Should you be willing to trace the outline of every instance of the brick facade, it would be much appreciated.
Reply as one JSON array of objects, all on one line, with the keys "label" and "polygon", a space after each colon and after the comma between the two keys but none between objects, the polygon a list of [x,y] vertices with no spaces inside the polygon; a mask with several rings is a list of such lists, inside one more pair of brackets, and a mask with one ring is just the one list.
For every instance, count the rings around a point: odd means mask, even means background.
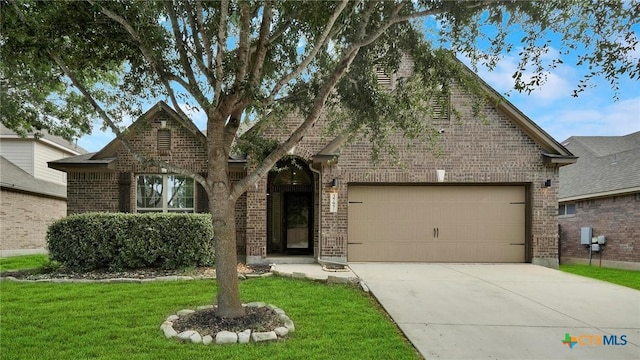
[{"label": "brick facade", "polygon": [[[94,169],[86,171],[68,171],[68,180],[67,189],[68,199],[67,214],[101,211],[112,212],[122,211],[123,205],[120,197],[122,180],[128,178],[128,204],[124,207],[135,213],[136,193],[136,176],[143,174],[162,174],[163,170],[156,167],[145,167],[138,162],[134,158],[123,146],[116,148],[115,154],[106,154],[106,156],[115,158],[113,166],[115,170],[101,171]],[[148,157],[157,158],[201,174],[206,173],[207,155],[204,147],[197,137],[179,123],[165,111],[160,111],[146,119],[140,119],[136,124],[135,130],[131,131],[129,141],[135,151]],[[243,195],[236,204],[236,222],[237,244],[239,252],[244,252],[247,230],[247,206],[246,195]],[[166,126],[161,131],[170,131],[171,137],[171,150],[158,150],[157,132],[161,129],[163,120]],[[237,181],[244,176],[244,171],[230,172],[231,181]],[[195,193],[195,199],[202,198],[202,194]],[[197,186],[196,192],[205,190]]]},{"label": "brick facade", "polygon": [[[399,135],[391,137],[391,141],[399,151],[397,158],[382,155],[377,165],[372,163],[370,142],[366,139],[360,139],[342,148],[336,165],[322,165],[322,212],[321,216],[322,248],[319,255],[323,258],[338,261],[347,261],[348,197],[348,184],[414,184],[427,185],[436,183],[436,169],[446,169],[446,183],[475,185],[480,184],[506,185],[513,184],[524,185],[527,193],[526,228],[526,261],[553,267],[558,266],[557,199],[558,169],[554,166],[545,166],[542,154],[544,150],[504,113],[489,105],[484,108],[487,119],[474,118],[466,95],[460,90],[452,94],[452,105],[463,115],[460,120],[452,118],[447,124],[436,124],[445,131],[434,144],[426,144],[419,141],[408,140]],[[322,133],[327,116],[323,116],[295,149],[293,154],[304,160],[322,150],[332,139]],[[258,214],[266,214],[264,182],[250,195],[256,199],[249,211]],[[338,179],[338,213],[329,213],[329,183],[333,178]],[[262,238],[264,229],[247,234],[248,241],[255,237],[255,257],[265,253],[266,243]],[[284,136],[281,129],[266,132],[266,136],[282,140]],[[303,119],[293,116],[288,119],[289,128],[293,129]],[[552,187],[544,189],[543,184],[549,178],[552,182]]]},{"label": "brick facade", "polygon": [[[576,207],[575,215],[559,216],[560,230],[560,247],[561,262],[565,263],[580,262],[588,262],[589,250],[580,244],[580,227],[592,227],[594,236],[605,235],[608,240],[601,255],[602,261],[610,266],[634,268],[640,269],[640,220],[640,193],[575,201]],[[596,262],[600,260],[600,254],[595,254],[594,258]]]},{"label": "brick facade", "polygon": [[26,193],[3,190],[0,191],[0,216],[3,220],[0,223],[0,231],[1,237],[0,246],[0,250],[35,249],[42,249],[46,248],[46,237],[48,226],[55,221],[66,216],[66,202],[64,199],[50,198]]},{"label": "brick facade", "polygon": [[[525,261],[552,267],[558,266],[557,197],[558,171],[557,165],[545,165],[543,155],[546,151],[510,115],[487,103],[483,111],[486,117],[481,119],[474,116],[466,94],[458,88],[452,95],[452,104],[461,117],[439,122],[433,126],[445,130],[434,143],[424,143],[419,140],[409,140],[399,135],[392,135],[390,140],[399,151],[396,158],[383,154],[377,164],[372,163],[370,142],[366,139],[358,139],[351,143],[342,145],[337,163],[314,164],[313,231],[314,257],[330,261],[343,262],[347,261],[348,207],[348,189],[350,184],[405,184],[428,185],[437,183],[435,169],[446,169],[446,183],[450,185],[513,185],[524,186],[526,194],[525,227]],[[162,169],[141,167],[124,148],[120,147],[115,154],[115,171],[100,173],[70,173],[69,190],[69,213],[89,211],[116,211],[120,208],[118,192],[123,173],[130,177],[129,197],[135,206],[135,174],[160,173]],[[197,137],[164,112],[157,112],[146,120],[142,130],[131,131],[130,142],[137,151],[166,160],[199,173],[206,172],[206,154]],[[249,188],[236,205],[238,252],[246,254],[249,263],[267,262],[268,176]],[[326,134],[327,114],[323,113],[315,125],[291,153],[305,164],[312,164],[314,156],[323,150],[335,138]],[[266,129],[264,135],[273,139],[284,140],[303,120],[300,116],[292,115],[278,128]],[[166,120],[166,128],[171,131],[172,151],[158,154],[156,136],[161,120]],[[337,179],[339,184],[334,190],[338,192],[338,211],[332,214],[329,210],[331,179]],[[232,181],[238,181],[246,173],[240,171],[231,175]],[[408,75],[410,66],[404,66],[400,75]],[[543,183],[549,178],[553,186],[545,188]]]}]

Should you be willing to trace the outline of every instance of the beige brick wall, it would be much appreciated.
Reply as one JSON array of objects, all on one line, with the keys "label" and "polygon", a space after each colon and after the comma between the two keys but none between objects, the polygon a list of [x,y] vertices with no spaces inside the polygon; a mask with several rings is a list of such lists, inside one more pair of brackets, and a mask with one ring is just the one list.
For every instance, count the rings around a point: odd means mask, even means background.
[{"label": "beige brick wall", "polygon": [[58,199],[42,197],[31,194],[3,190],[0,190],[0,250],[37,249],[46,248],[46,235],[48,227],[52,222],[66,216],[66,201],[62,199]]}]

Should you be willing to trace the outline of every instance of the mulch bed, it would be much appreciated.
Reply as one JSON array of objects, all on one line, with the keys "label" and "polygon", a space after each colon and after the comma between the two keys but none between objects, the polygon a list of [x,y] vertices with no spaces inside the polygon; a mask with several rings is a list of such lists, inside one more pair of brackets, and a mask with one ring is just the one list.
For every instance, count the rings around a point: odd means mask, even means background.
[{"label": "mulch bed", "polygon": [[284,325],[276,312],[270,308],[266,307],[247,307],[245,316],[237,318],[225,318],[219,317],[216,313],[217,308],[196,311],[173,322],[173,327],[178,333],[188,330],[195,330],[202,336],[210,335],[215,337],[216,333],[223,331],[240,332],[249,329],[258,332],[267,332]]},{"label": "mulch bed", "polygon": [[[43,269],[36,269],[9,271],[0,272],[1,277],[12,277],[23,280],[69,279],[94,280],[101,280],[122,278],[133,279],[149,279],[170,276],[189,276],[196,277],[215,278],[215,268],[211,267],[203,267],[192,269],[165,270],[159,269],[137,269],[118,271],[90,271],[86,272],[78,271],[62,267],[60,268],[47,270]],[[238,273],[243,276],[252,275],[259,275],[270,272],[270,267],[267,265],[247,265],[239,263],[238,266]]]}]

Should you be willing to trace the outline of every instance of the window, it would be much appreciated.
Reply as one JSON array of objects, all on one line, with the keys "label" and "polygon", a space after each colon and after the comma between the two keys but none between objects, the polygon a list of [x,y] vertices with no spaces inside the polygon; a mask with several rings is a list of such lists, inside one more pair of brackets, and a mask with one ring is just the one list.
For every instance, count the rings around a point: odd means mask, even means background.
[{"label": "window", "polygon": [[560,204],[559,207],[558,215],[561,216],[571,215],[575,215],[576,209],[576,204],[574,203],[569,203],[565,204]]},{"label": "window", "polygon": [[182,213],[193,213],[195,209],[194,206],[194,183],[193,179],[185,176],[171,175],[138,175],[136,181],[136,210],[138,213],[159,212]]}]

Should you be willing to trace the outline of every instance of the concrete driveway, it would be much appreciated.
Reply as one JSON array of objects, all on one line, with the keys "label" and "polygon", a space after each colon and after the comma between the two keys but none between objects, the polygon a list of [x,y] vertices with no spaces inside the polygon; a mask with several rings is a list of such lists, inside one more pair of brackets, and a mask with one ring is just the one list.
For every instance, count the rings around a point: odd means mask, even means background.
[{"label": "concrete driveway", "polygon": [[[640,291],[529,264],[432,264],[386,263],[350,263],[351,270],[361,278],[404,333],[426,359],[640,359]],[[564,344],[567,333],[575,345]]]}]

